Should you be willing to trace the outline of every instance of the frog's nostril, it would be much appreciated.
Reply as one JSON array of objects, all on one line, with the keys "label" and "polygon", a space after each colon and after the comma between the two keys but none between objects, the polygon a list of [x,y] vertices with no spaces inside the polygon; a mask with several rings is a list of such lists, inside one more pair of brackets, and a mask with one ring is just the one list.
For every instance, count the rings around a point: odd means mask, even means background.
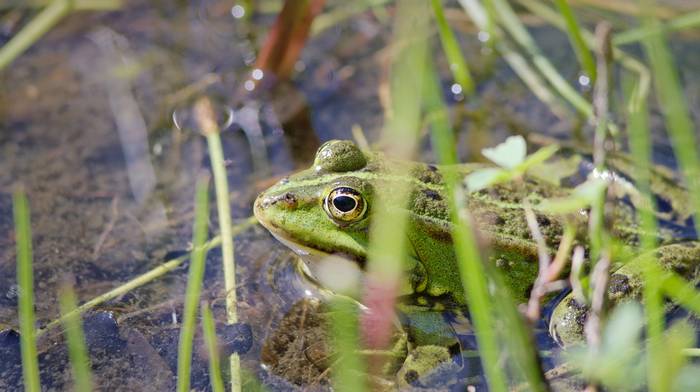
[{"label": "frog's nostril", "polygon": [[274,205],[278,205],[284,208],[295,208],[297,205],[297,198],[294,194],[290,192],[286,192],[286,193],[278,195],[264,197],[261,201],[258,201],[260,209],[265,209],[270,207]]}]

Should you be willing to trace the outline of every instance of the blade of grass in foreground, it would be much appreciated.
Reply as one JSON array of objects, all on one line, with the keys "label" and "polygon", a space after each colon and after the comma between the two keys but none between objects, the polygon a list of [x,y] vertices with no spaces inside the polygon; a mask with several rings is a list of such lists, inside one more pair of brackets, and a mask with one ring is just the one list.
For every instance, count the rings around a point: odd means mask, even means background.
[{"label": "blade of grass in foreground", "polygon": [[74,381],[74,390],[78,392],[88,392],[92,390],[91,362],[90,361],[83,331],[81,318],[79,314],[71,313],[76,307],[77,299],[74,291],[68,284],[64,284],[61,289],[59,295],[59,303],[62,315],[71,315],[63,318],[64,333],[66,338],[69,357],[73,373]]},{"label": "blade of grass in foreground", "polygon": [[195,205],[195,219],[193,229],[193,249],[191,255],[191,262],[188,275],[182,325],[180,333],[178,352],[178,372],[177,392],[186,392],[190,390],[190,370],[192,354],[192,345],[195,330],[197,309],[199,301],[205,265],[205,261],[207,250],[205,244],[208,228],[208,188],[209,180],[207,176],[198,180],[196,188]]},{"label": "blade of grass in foreground", "polygon": [[[658,101],[665,117],[667,130],[691,197],[690,199],[696,216],[694,220],[696,232],[700,234],[700,219],[697,219],[697,215],[700,210],[700,160],[696,149],[697,143],[694,127],[681,84],[678,72],[665,40],[665,35],[661,33],[647,36],[643,41],[645,51],[650,61],[656,87]],[[649,31],[659,31],[659,21],[649,14],[644,19],[644,25]],[[646,12],[651,12],[652,1],[648,1]]]},{"label": "blade of grass in foreground", "polygon": [[359,339],[358,307],[356,302],[345,296],[335,296],[331,302],[332,315],[331,319],[332,323],[332,329],[335,345],[335,349],[339,356],[337,361],[333,366],[333,384],[334,390],[341,392],[358,392],[367,390],[365,378],[361,376],[366,368],[358,355]]},{"label": "blade of grass in foreground", "polygon": [[[451,216],[454,226],[452,234],[459,265],[459,270],[469,306],[471,319],[474,325],[479,351],[490,389],[494,391],[507,391],[506,377],[499,362],[499,345],[495,330],[494,306],[488,293],[486,274],[468,218],[460,207],[463,196],[460,187],[460,179],[455,172],[445,172],[444,176],[448,190]],[[442,98],[439,82],[431,60],[427,59],[424,79],[426,79],[424,95],[426,114],[432,129],[432,141],[439,164],[452,165],[458,164],[454,138],[446,106]]]},{"label": "blade of grass in foreground", "polygon": [[647,333],[647,375],[649,388],[652,392],[659,391],[658,371],[664,368],[653,364],[659,364],[663,357],[662,347],[660,347],[663,331],[663,300],[660,289],[658,270],[653,250],[656,246],[656,240],[655,236],[657,225],[653,212],[655,207],[651,191],[650,178],[652,151],[646,98],[640,99],[635,91],[640,86],[636,84],[628,96],[628,105],[629,123],[628,130],[630,149],[635,168],[636,185],[642,195],[643,205],[639,212],[641,228],[640,249],[640,255],[645,255],[643,274],[644,284],[643,293]]},{"label": "blade of grass in foreground", "polygon": [[202,318],[202,329],[208,352],[209,358],[209,377],[213,392],[224,392],[225,388],[221,375],[221,371],[215,325],[214,319],[208,303],[204,302],[201,306]]},{"label": "blade of grass in foreground", "polygon": [[19,318],[23,379],[25,391],[30,392],[40,392],[39,370],[35,334],[35,324],[33,288],[32,253],[30,218],[28,200],[23,190],[16,190],[13,195],[13,205],[17,259],[17,280],[19,288]]}]

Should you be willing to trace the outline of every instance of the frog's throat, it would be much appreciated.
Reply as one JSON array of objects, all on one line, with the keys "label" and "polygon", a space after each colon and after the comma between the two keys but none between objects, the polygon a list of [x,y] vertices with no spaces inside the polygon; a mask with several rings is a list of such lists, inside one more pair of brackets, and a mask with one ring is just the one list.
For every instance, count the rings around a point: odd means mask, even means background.
[{"label": "frog's throat", "polygon": [[[288,236],[282,231],[264,225],[275,238],[284,245],[289,248],[300,257],[302,261],[299,265],[301,271],[307,278],[320,287],[325,287],[318,269],[324,260],[332,255],[327,252],[298,243]],[[361,272],[365,264],[348,255],[340,254],[332,254],[335,256],[344,258],[356,266]]]}]

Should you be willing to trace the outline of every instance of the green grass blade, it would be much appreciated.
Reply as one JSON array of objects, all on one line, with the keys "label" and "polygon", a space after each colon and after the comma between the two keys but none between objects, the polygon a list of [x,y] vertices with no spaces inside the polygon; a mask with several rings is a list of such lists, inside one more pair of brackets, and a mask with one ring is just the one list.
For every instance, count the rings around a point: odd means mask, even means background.
[{"label": "green grass blade", "polygon": [[204,302],[201,306],[202,318],[202,329],[208,352],[209,358],[209,377],[213,392],[224,392],[225,388],[221,375],[221,370],[215,325],[214,318],[208,303]]},{"label": "green grass blade", "polygon": [[0,71],[8,65],[48,31],[65,16],[71,11],[72,0],[54,0],[23,28],[6,44],[0,50]]},{"label": "green grass blade", "polygon": [[69,357],[73,373],[74,381],[74,391],[79,392],[88,392],[92,390],[92,384],[91,363],[89,357],[82,326],[82,321],[80,315],[73,312],[76,307],[77,301],[75,293],[70,285],[66,284],[61,288],[59,295],[59,304],[62,315],[69,315],[61,319],[64,327],[64,332],[67,343]]},{"label": "green grass blade", "polygon": [[[550,109],[554,113],[561,118],[568,118],[572,115],[568,109],[554,93],[547,84],[525,58],[506,41],[501,39],[495,39],[502,34],[496,25],[491,28],[488,27],[493,14],[484,9],[478,1],[474,0],[459,0],[460,5],[470,17],[478,28],[490,32],[492,39],[488,41],[498,52],[523,82],[532,92],[535,96],[547,105]],[[491,4],[490,0],[487,4]]]},{"label": "green grass blade", "polygon": [[437,25],[442,46],[449,63],[450,69],[456,82],[462,86],[465,92],[470,94],[474,92],[475,86],[466,61],[460,50],[459,44],[453,32],[447,22],[442,5],[441,0],[432,0],[433,11]]},{"label": "green grass blade", "polygon": [[24,387],[26,392],[40,392],[40,383],[35,332],[35,325],[32,257],[32,237],[30,223],[29,203],[25,194],[22,190],[16,190],[13,195],[13,206],[17,259],[17,280],[19,288],[19,313],[20,341]]},{"label": "green grass blade", "polygon": [[335,346],[335,350],[338,355],[338,359],[333,365],[333,384],[334,390],[341,392],[360,392],[368,389],[363,376],[367,370],[358,354],[359,340],[358,308],[357,303],[347,297],[339,296],[335,296],[331,302],[332,315],[331,320]]},{"label": "green grass blade", "polygon": [[517,16],[506,0],[492,0],[501,24],[511,35],[528,53],[531,57],[533,63],[547,81],[549,81],[556,91],[581,113],[587,118],[593,117],[593,110],[591,104],[584,99],[561,75],[548,59],[544,56],[532,37]]},{"label": "green grass blade", "polygon": [[[89,300],[72,311],[58,319],[54,320],[49,323],[42,329],[37,332],[37,336],[41,336],[49,330],[54,328],[62,322],[64,318],[76,314],[81,314],[101,304],[123,295],[156,279],[180,267],[192,254],[188,253],[165,262],[147,272],[132,279],[96,297]],[[257,224],[257,220],[254,216],[250,216],[237,225],[233,227],[232,232],[234,236]],[[211,250],[221,245],[221,236],[217,236],[206,242],[205,246],[206,250]]]},{"label": "green grass blade", "polygon": [[682,30],[695,27],[700,25],[700,10],[696,10],[672,19],[654,29],[650,29],[646,27],[631,29],[614,35],[612,42],[615,45],[623,45],[637,42],[647,38],[653,35],[657,35],[666,31],[670,32]]},{"label": "green grass blade", "polygon": [[197,312],[205,266],[205,261],[207,250],[205,244],[208,233],[208,217],[209,213],[208,190],[209,178],[205,177],[198,180],[196,188],[195,205],[195,219],[193,229],[193,249],[191,255],[191,263],[189,269],[183,314],[178,349],[177,392],[186,392],[190,391],[190,371],[192,355],[192,347],[195,330]]},{"label": "green grass blade", "polygon": [[[454,173],[444,173],[449,195],[451,216],[454,226],[452,234],[459,266],[459,270],[474,326],[482,362],[491,391],[507,391],[506,378],[499,360],[499,346],[495,328],[494,308],[487,287],[487,277],[476,242],[473,231],[461,207],[464,195],[460,186],[460,178]],[[432,126],[432,139],[440,164],[451,165],[458,163],[453,134],[445,104],[442,99],[440,88],[431,62],[427,59],[425,98],[426,110]]]},{"label": "green grass blade", "polygon": [[591,53],[586,45],[581,33],[581,30],[572,10],[568,4],[568,0],[555,0],[556,5],[565,22],[568,35],[572,46],[583,71],[590,77],[592,82],[596,80],[596,67],[595,62]]},{"label": "green grass blade", "polygon": [[638,211],[640,218],[641,233],[640,244],[640,254],[645,255],[643,274],[644,284],[643,293],[647,333],[647,380],[651,391],[659,391],[659,378],[658,372],[661,367],[654,365],[663,360],[663,353],[660,344],[663,336],[664,320],[663,299],[659,282],[656,265],[657,260],[653,251],[657,247],[656,240],[657,224],[654,214],[655,204],[651,189],[650,180],[652,150],[646,98],[639,99],[637,91],[640,85],[636,84],[628,95],[628,108],[629,122],[628,131],[631,155],[634,163],[635,171],[636,185],[642,195],[643,205]]},{"label": "green grass blade", "polygon": [[[693,124],[684,94],[675,62],[665,41],[665,37],[663,33],[648,35],[643,41],[646,54],[650,61],[655,83],[658,101],[665,117],[666,127],[687,186],[691,196],[691,201],[696,217],[700,210],[700,159],[698,155],[694,124]],[[659,28],[659,22],[651,16],[645,16],[643,25],[649,30],[656,32]],[[700,233],[700,219],[694,219],[696,232]],[[646,10],[651,13],[651,2]]]},{"label": "green grass blade", "polygon": [[[237,302],[234,248],[234,244],[231,220],[229,190],[219,128],[216,122],[216,117],[210,101],[206,98],[202,98],[195,105],[196,118],[201,131],[206,137],[214,178],[217,210],[219,221],[219,227],[221,235],[222,260],[224,275],[224,283],[226,291],[226,312],[228,325],[238,322],[237,311]],[[230,379],[232,392],[239,392],[241,388],[240,356],[236,353],[232,353],[229,358]]]}]

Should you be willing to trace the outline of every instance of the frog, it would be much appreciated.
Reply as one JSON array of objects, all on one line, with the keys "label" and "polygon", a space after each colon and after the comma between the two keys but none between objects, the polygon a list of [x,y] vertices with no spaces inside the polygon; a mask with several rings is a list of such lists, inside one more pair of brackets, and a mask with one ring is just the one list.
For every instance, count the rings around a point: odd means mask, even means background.
[{"label": "frog", "polygon": [[[434,346],[455,350],[455,340],[441,315],[446,310],[463,310],[468,308],[452,241],[452,225],[450,217],[444,167],[426,163],[391,159],[378,152],[364,151],[350,140],[330,140],[319,148],[311,167],[284,178],[260,194],[254,202],[254,213],[260,223],[276,238],[299,255],[303,262],[303,273],[312,281],[323,286],[321,266],[330,255],[338,256],[352,264],[363,274],[366,270],[370,226],[377,196],[390,200],[393,188],[410,189],[406,208],[407,216],[405,270],[397,303],[412,347],[443,359],[449,355],[434,353]],[[588,217],[585,211],[566,218],[538,207],[543,201],[569,196],[573,189],[525,173],[521,180],[495,184],[473,192],[465,190],[464,205],[478,231],[480,244],[486,249],[484,261],[497,270],[515,303],[526,303],[538,272],[538,246],[527,225],[525,205],[531,206],[548,249],[554,252],[562,239],[565,225],[574,225],[576,243],[586,244]],[[554,307],[549,324],[550,335],[563,347],[584,341],[583,326],[588,313],[587,307],[578,303],[573,294],[568,294]],[[700,244],[692,239],[674,245],[668,239],[656,251],[663,269],[678,272],[696,284],[700,266]],[[614,303],[641,299],[641,262],[639,257],[623,265],[615,265],[607,295]],[[624,248],[632,249],[638,244],[640,231],[633,206],[623,200],[616,200],[612,211],[612,234]],[[489,165],[480,163],[466,163],[448,169],[465,177]]]}]

